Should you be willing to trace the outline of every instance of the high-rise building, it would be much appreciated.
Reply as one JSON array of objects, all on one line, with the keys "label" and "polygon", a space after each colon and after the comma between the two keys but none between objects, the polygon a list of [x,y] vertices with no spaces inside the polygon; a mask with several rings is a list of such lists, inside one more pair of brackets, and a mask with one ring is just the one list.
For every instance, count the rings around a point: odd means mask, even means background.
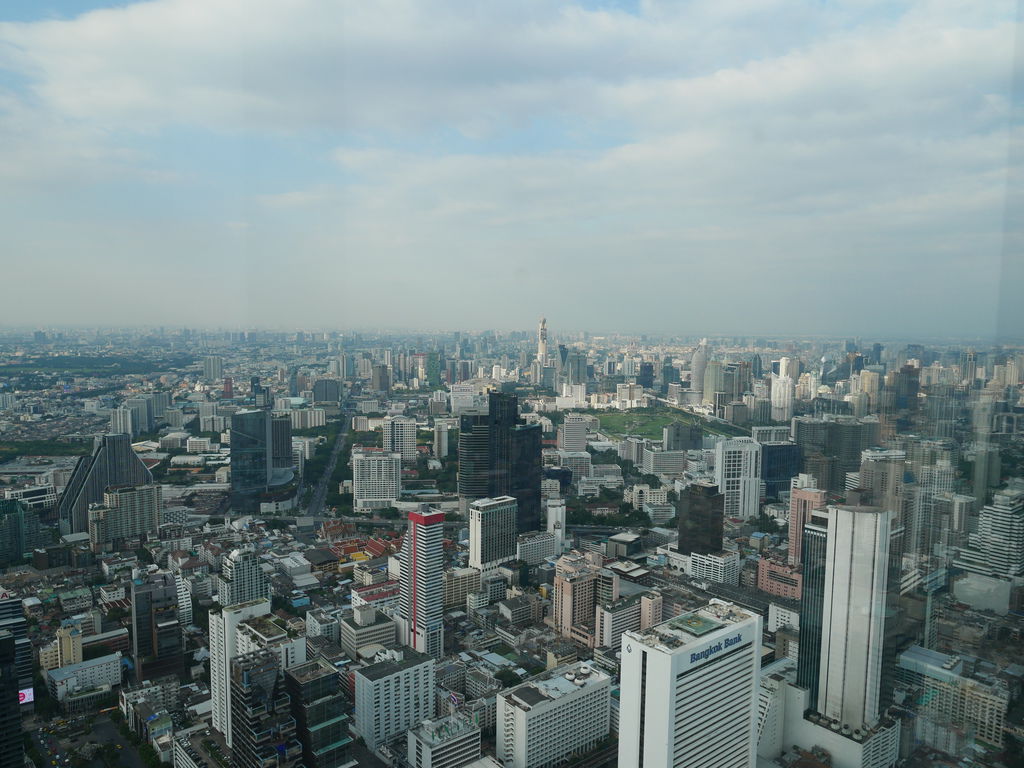
[{"label": "high-rise building", "polygon": [[566,413],[563,423],[559,428],[557,438],[557,447],[562,450],[571,451],[585,451],[587,446],[587,434],[590,417],[576,413]]},{"label": "high-rise building", "polygon": [[685,554],[710,554],[720,552],[723,547],[724,513],[724,496],[720,493],[717,485],[703,482],[695,482],[680,492],[677,509],[679,537],[677,547],[679,552]]},{"label": "high-rise building", "polygon": [[212,355],[204,357],[203,364],[203,378],[207,383],[219,380],[223,378],[223,360],[221,356]]},{"label": "high-rise building", "polygon": [[[271,463],[272,469],[291,469],[293,465],[292,456],[292,416],[288,414],[272,415],[271,426]],[[308,409],[315,412],[320,409]]]},{"label": "high-rise building", "polygon": [[216,577],[218,603],[224,606],[230,606],[269,599],[269,582],[262,568],[262,564],[255,552],[249,549],[234,549],[223,560],[221,573]]},{"label": "high-rise building", "polygon": [[270,412],[262,409],[248,409],[235,412],[231,418],[231,484],[232,506],[236,511],[254,511],[258,506],[258,497],[267,491],[273,477],[272,434],[272,417]]},{"label": "high-rise building", "polygon": [[363,448],[351,452],[353,500],[355,511],[366,511],[394,506],[401,495],[401,470],[402,458],[400,453]]},{"label": "high-rise building", "polygon": [[384,364],[375,364],[371,366],[370,379],[370,389],[377,392],[388,393],[391,389],[391,373],[389,367]]},{"label": "high-rise building", "polygon": [[541,318],[538,330],[536,359],[543,367],[546,363],[548,353],[547,351],[548,335],[546,323],[546,318]]},{"label": "high-rise building", "polygon": [[231,728],[234,738],[231,748],[231,765],[243,768],[292,768],[302,763],[303,753],[302,745],[296,737],[296,720],[292,715],[290,698],[285,689],[284,677],[277,655],[268,650],[259,650],[232,659],[230,672],[231,684]]},{"label": "high-rise building", "polygon": [[488,402],[488,439],[489,443],[488,460],[489,497],[512,496],[518,501],[517,528],[520,532],[538,530],[540,526],[542,463],[541,453],[542,439],[540,424],[524,424],[518,414],[518,400],[516,396],[503,393],[490,392]]},{"label": "high-rise building", "polygon": [[700,449],[702,442],[702,429],[699,424],[689,424],[681,422],[673,422],[662,429],[662,444],[663,450],[670,451]]},{"label": "high-rise building", "polygon": [[708,361],[707,354],[707,340],[703,338],[696,348],[691,359],[691,366],[690,391],[696,393],[703,393],[704,385],[704,380]]},{"label": "high-rise building", "polygon": [[348,718],[343,712],[343,700],[339,671],[321,657],[312,661],[289,668],[285,672],[285,686],[290,699],[291,709],[296,725],[296,735],[302,746],[303,768],[339,768],[347,763],[348,746],[352,739],[348,734]]},{"label": "high-rise building", "polygon": [[810,521],[811,512],[825,507],[827,496],[826,492],[815,487],[817,481],[812,475],[800,474],[792,481],[790,496],[790,511],[788,531],[788,562],[792,565],[800,565],[803,561],[801,555],[804,526]]},{"label": "high-rise building", "polygon": [[769,499],[780,499],[784,493],[790,490],[792,479],[800,473],[803,465],[802,452],[799,446],[790,441],[759,443],[761,452],[761,477],[764,483],[765,497]]},{"label": "high-rise building", "polygon": [[88,532],[88,510],[90,505],[103,502],[103,492],[110,486],[129,485],[147,485],[153,482],[153,475],[132,448],[130,434],[109,434],[96,438],[92,455],[79,459],[58,504],[58,513],[63,531],[83,533]]},{"label": "high-rise building", "polygon": [[555,629],[564,636],[585,644],[593,645],[597,617],[596,610],[598,605],[611,603],[619,599],[619,575],[600,566],[600,557],[587,556],[574,551],[559,558],[555,565],[554,590],[552,617]]},{"label": "high-rise building", "polygon": [[209,616],[211,713],[213,727],[223,735],[226,745],[232,748],[233,742],[231,715],[231,660],[238,655],[238,628],[248,619],[270,615],[270,601],[266,598],[211,610]]},{"label": "high-rise building", "polygon": [[23,559],[43,543],[37,510],[21,499],[9,498],[0,500],[0,567],[6,567]]},{"label": "high-rise building", "polygon": [[159,528],[162,498],[161,486],[153,484],[139,486],[125,485],[108,487],[104,494],[102,506],[88,509],[90,545],[95,552],[124,548],[124,543],[145,537],[148,533],[156,533]]},{"label": "high-rise building", "polygon": [[[31,641],[28,635],[28,625],[21,599],[13,596],[7,592],[0,592],[0,632],[9,632],[14,639],[14,661],[18,695],[22,711],[32,711],[34,695],[33,680],[33,654]],[[5,681],[3,691],[7,693],[8,689]]]},{"label": "high-rise building", "polygon": [[134,434],[150,432],[153,428],[154,422],[153,404],[151,399],[147,397],[136,397],[125,400],[123,407],[131,411],[134,430]]},{"label": "high-rise building", "polygon": [[758,515],[761,496],[761,445],[749,438],[735,438],[719,442],[716,446],[715,471],[715,479],[719,489],[724,496],[724,513],[726,517],[735,517],[745,520]]},{"label": "high-rise building", "polygon": [[459,712],[442,718],[426,720],[416,727],[407,731],[407,760],[411,768],[458,768],[471,764],[481,757],[481,727],[464,713]]},{"label": "high-rise building", "polygon": [[132,649],[137,679],[142,680],[169,674],[177,674],[183,669],[183,639],[178,613],[178,591],[174,576],[169,573],[158,573],[149,576],[146,580],[136,580],[132,582],[131,596],[132,602]]},{"label": "high-rise building", "polygon": [[22,768],[25,762],[21,715],[21,697],[25,695],[17,668],[16,640],[11,632],[0,629],[0,765],[4,768]]},{"label": "high-rise building", "polygon": [[797,683],[810,691],[809,705],[822,715],[851,728],[867,731],[877,724],[884,701],[883,690],[883,649],[886,638],[887,598],[891,565],[890,554],[894,513],[883,508],[829,505],[826,510],[812,511],[810,520],[804,527],[802,555],[804,568]]},{"label": "high-rise building", "polygon": [[611,678],[583,661],[552,669],[519,685],[501,691],[497,697],[497,723],[496,752],[498,760],[507,768],[531,768],[569,763],[569,758],[593,750],[610,732]]},{"label": "high-rise building", "polygon": [[417,436],[416,420],[403,416],[385,417],[382,428],[383,432],[383,448],[385,452],[400,454],[403,464],[411,464],[415,463],[417,456],[416,440]]},{"label": "high-rise building", "polygon": [[448,425],[444,423],[437,423],[434,428],[434,434],[433,449],[435,458],[439,460],[443,460],[447,459],[449,448],[448,429]]},{"label": "high-rise building", "polygon": [[375,659],[374,663],[354,670],[355,709],[354,714],[354,731],[360,736],[371,751],[433,715],[435,695],[435,659],[428,655],[407,648],[380,653]]},{"label": "high-rise building", "polygon": [[510,495],[492,499],[486,498],[471,502],[469,514],[469,566],[484,572],[492,570],[500,564],[516,558],[516,524],[517,500]]},{"label": "high-rise building", "polygon": [[1013,489],[994,492],[992,503],[984,506],[978,515],[977,532],[969,535],[967,545],[959,550],[955,561],[957,566],[973,574],[978,574],[1010,582],[1024,577],[1024,491]]},{"label": "high-rise building", "polygon": [[110,413],[110,432],[113,434],[121,434],[134,435],[137,431],[133,422],[133,413],[131,409],[123,407],[112,409]]},{"label": "high-rise building", "polygon": [[423,505],[419,511],[410,512],[402,550],[400,588],[401,639],[404,644],[438,659],[444,652],[443,599],[443,561],[444,513]]},{"label": "high-rise building", "polygon": [[761,617],[733,605],[713,599],[709,605],[645,630],[624,633],[622,647],[618,766],[622,768],[752,768],[756,764],[758,680],[761,657]]},{"label": "high-rise building", "polygon": [[458,468],[457,477],[460,509],[464,514],[468,512],[470,502],[476,499],[488,497],[490,484],[489,443],[489,416],[487,412],[473,411],[463,413],[460,417],[460,429],[458,439]]}]

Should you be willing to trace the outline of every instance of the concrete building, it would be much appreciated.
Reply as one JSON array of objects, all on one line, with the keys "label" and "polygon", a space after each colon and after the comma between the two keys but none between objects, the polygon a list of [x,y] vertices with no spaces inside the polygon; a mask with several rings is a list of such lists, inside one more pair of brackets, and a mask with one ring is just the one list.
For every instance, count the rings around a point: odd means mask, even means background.
[{"label": "concrete building", "polygon": [[398,452],[389,452],[366,448],[353,450],[351,456],[353,476],[352,480],[353,500],[355,510],[361,512],[394,506],[396,501],[401,497],[401,475],[402,455]]},{"label": "concrete building", "polygon": [[495,498],[487,498],[475,500],[470,504],[469,515],[469,566],[486,573],[494,569],[502,563],[514,559],[516,554],[517,500],[509,495]]},{"label": "concrete building", "polygon": [[121,653],[111,654],[46,671],[47,688],[51,696],[58,701],[64,701],[69,695],[107,686],[120,686],[122,675]]},{"label": "concrete building", "polygon": [[108,487],[104,493],[102,506],[91,506],[88,512],[90,545],[95,552],[124,548],[123,544],[158,531],[162,506],[162,486],[151,484],[139,486],[122,485]]},{"label": "concrete building", "polygon": [[758,516],[761,494],[761,454],[760,445],[749,438],[736,438],[722,441],[716,445],[715,466],[715,481],[724,497],[724,513],[726,517],[745,519]]},{"label": "concrete building", "polygon": [[341,649],[352,659],[358,658],[359,649],[372,645],[379,645],[386,648],[394,646],[397,640],[397,627],[393,619],[383,613],[378,611],[371,605],[364,605],[353,608],[353,615],[339,620],[340,637],[339,642]]},{"label": "concrete building", "polygon": [[371,751],[433,715],[435,690],[435,661],[431,656],[407,648],[380,653],[374,663],[354,671],[355,703],[354,729]]},{"label": "concrete building", "polygon": [[403,543],[400,585],[400,639],[403,644],[435,658],[442,656],[444,647],[443,602],[442,580],[443,576],[443,560],[444,514],[423,505],[420,510],[409,513],[409,522]]},{"label": "concrete building", "polygon": [[500,692],[497,697],[497,725],[496,748],[498,760],[507,768],[535,768],[557,764],[593,748],[610,733],[611,677],[584,662],[580,662],[556,668],[526,682]]},{"label": "concrete building", "polygon": [[385,417],[382,427],[383,433],[383,448],[386,453],[399,453],[403,464],[414,464],[417,457],[416,441],[417,437],[417,426],[415,420],[403,416]]},{"label": "concrete building", "polygon": [[595,646],[617,650],[621,647],[622,636],[625,632],[646,629],[662,622],[663,602],[661,594],[657,592],[644,592],[620,598],[614,602],[598,605],[596,614]]},{"label": "concrete building", "polygon": [[576,413],[567,413],[564,418],[563,423],[558,429],[557,438],[557,447],[561,450],[576,452],[586,451],[588,426],[590,422],[590,417]]},{"label": "concrete building", "polygon": [[239,656],[231,660],[230,668],[231,694],[231,731],[235,736],[231,750],[231,765],[243,768],[294,768],[302,763],[303,749],[296,736],[296,722],[291,712],[290,699],[285,690],[284,676],[275,653],[261,650]]},{"label": "concrete building", "polygon": [[761,617],[730,604],[713,600],[708,605],[646,630],[624,634],[621,677],[618,765],[622,768],[667,768],[684,765],[690,768],[753,768],[756,762],[758,677],[761,657]]},{"label": "concrete building", "polygon": [[222,570],[216,579],[218,601],[221,605],[230,606],[268,599],[270,589],[268,579],[262,568],[261,561],[254,551],[247,549],[235,549],[223,559]]},{"label": "concrete building", "polygon": [[407,759],[412,768],[461,768],[481,758],[481,728],[464,714],[454,714],[446,717],[426,720],[407,732]]},{"label": "concrete building", "polygon": [[211,690],[212,708],[212,726],[224,736],[226,745],[231,747],[233,742],[231,726],[231,659],[238,655],[238,628],[246,619],[270,614],[270,599],[264,598],[209,611],[209,617]]}]

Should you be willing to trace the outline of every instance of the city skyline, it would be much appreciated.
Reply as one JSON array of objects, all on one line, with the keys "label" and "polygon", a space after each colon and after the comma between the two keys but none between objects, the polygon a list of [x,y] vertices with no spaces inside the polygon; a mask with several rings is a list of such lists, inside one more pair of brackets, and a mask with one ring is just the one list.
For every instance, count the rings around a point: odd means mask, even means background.
[{"label": "city skyline", "polygon": [[[753,327],[784,335],[806,328],[811,307],[818,332],[991,336],[1022,325],[1004,285],[1017,277],[1017,158],[1007,153],[1014,110],[1014,4],[880,3],[798,4],[529,3],[464,12],[458,5],[409,3],[367,7],[314,3],[284,6],[166,0],[117,6],[79,1],[8,4],[0,16],[0,110],[0,198],[13,258],[6,277],[21,284],[55,273],[42,303],[31,290],[9,297],[6,322],[184,323],[198,309],[212,323],[356,324],[389,297],[386,325],[456,327],[484,312],[494,325],[528,327],[552,306],[544,287],[561,284],[562,327],[607,327],[611,300],[619,328],[645,333],[691,324],[729,334]],[[502,291],[478,291],[480,279],[501,264]],[[101,275],[105,302],[79,290]]]}]

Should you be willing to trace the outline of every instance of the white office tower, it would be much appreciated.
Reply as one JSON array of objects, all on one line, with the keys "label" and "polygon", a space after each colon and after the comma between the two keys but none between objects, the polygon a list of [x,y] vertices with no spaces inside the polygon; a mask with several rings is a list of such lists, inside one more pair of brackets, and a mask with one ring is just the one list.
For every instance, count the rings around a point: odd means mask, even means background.
[{"label": "white office tower", "polygon": [[537,361],[542,366],[546,364],[547,356],[547,340],[548,336],[546,322],[546,318],[541,318],[538,330]]},{"label": "white office tower", "polygon": [[1024,489],[1012,486],[1006,489],[994,492],[992,503],[984,506],[978,516],[977,531],[969,534],[967,546],[958,550],[954,564],[968,573],[954,583],[954,593],[958,599],[978,609],[987,609],[1004,616],[1010,609],[1013,589],[1024,582]]},{"label": "white office tower", "polygon": [[433,447],[435,459],[442,460],[448,456],[449,448],[448,424],[444,423],[437,423],[434,428]]},{"label": "white office tower", "polygon": [[[703,393],[704,381],[707,365],[707,340],[703,338],[697,347],[691,359],[691,368],[690,389],[691,393]],[[700,398],[695,398],[698,403]]]},{"label": "white office tower", "polygon": [[761,494],[761,445],[748,437],[720,441],[716,446],[715,471],[715,481],[724,497],[724,516],[745,519],[758,516]]},{"label": "white office tower", "polygon": [[238,627],[247,619],[270,615],[271,607],[269,600],[263,599],[225,607],[220,610],[211,610],[209,617],[210,653],[210,680],[213,727],[222,734],[228,747],[232,747],[231,712],[231,682],[230,677],[231,661],[239,652],[237,646]]},{"label": "white office tower", "polygon": [[771,382],[771,417],[774,422],[787,422],[792,419],[794,411],[795,388],[793,379],[787,376],[773,376]]},{"label": "white office tower", "polygon": [[417,436],[416,420],[403,416],[385,417],[382,427],[383,435],[383,448],[386,453],[399,453],[403,463],[410,464],[415,463],[417,456],[416,442]]},{"label": "white office tower", "polygon": [[469,566],[485,573],[495,570],[497,566],[516,557],[517,526],[516,521],[518,504],[516,498],[509,496],[481,499],[471,502],[469,512]]},{"label": "white office tower", "polygon": [[829,506],[822,621],[818,702],[818,710],[824,716],[854,729],[868,730],[878,722],[890,539],[894,513],[879,507]]},{"label": "white office tower", "polygon": [[267,577],[262,568],[262,564],[256,553],[248,549],[235,549],[223,559],[221,574],[216,577],[218,601],[221,605],[230,606],[269,598],[269,585]]},{"label": "white office tower", "polygon": [[529,768],[558,765],[568,761],[570,757],[590,751],[610,733],[611,678],[583,661],[557,668],[498,694],[496,718],[497,727],[496,744],[497,758],[505,768]]},{"label": "white office tower", "polygon": [[587,431],[590,418],[581,414],[573,413],[567,413],[558,431],[557,440],[557,447],[562,450],[571,451],[585,451],[587,447]]},{"label": "white office tower", "polygon": [[556,551],[560,553],[564,550],[565,540],[566,510],[566,505],[565,500],[561,498],[555,499],[548,499],[546,503],[547,527],[547,531],[556,535]]},{"label": "white office tower", "polygon": [[435,680],[435,660],[429,656],[409,649],[382,651],[374,658],[374,663],[357,669],[354,674],[355,704],[353,728],[364,740],[367,748],[372,752],[381,744],[388,742],[434,714]]},{"label": "white office tower", "polygon": [[393,506],[401,495],[401,471],[402,457],[400,453],[382,451],[375,449],[353,449],[351,456],[353,478],[352,481],[354,510],[362,512]]},{"label": "white office tower", "polygon": [[651,628],[622,635],[622,647],[618,766],[622,768],[754,768],[756,757],[756,724],[761,646],[761,616],[714,599],[708,605]]},{"label": "white office tower", "polygon": [[410,512],[402,549],[400,587],[400,637],[403,644],[437,659],[443,655],[443,530],[444,513],[423,505],[419,511]]}]

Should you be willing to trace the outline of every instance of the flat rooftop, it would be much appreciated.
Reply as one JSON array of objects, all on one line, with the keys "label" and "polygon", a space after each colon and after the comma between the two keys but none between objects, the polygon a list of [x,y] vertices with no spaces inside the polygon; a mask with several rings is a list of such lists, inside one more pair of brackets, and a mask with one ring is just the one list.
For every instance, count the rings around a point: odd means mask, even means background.
[{"label": "flat rooftop", "polygon": [[716,601],[693,611],[682,614],[661,624],[634,634],[640,640],[651,647],[660,646],[669,650],[687,645],[717,630],[752,618],[753,614],[733,604]]},{"label": "flat rooftop", "polygon": [[578,690],[602,684],[610,680],[609,676],[587,662],[578,662],[557,668],[543,676],[521,684],[503,694],[522,709],[530,710],[539,705],[559,699]]}]

